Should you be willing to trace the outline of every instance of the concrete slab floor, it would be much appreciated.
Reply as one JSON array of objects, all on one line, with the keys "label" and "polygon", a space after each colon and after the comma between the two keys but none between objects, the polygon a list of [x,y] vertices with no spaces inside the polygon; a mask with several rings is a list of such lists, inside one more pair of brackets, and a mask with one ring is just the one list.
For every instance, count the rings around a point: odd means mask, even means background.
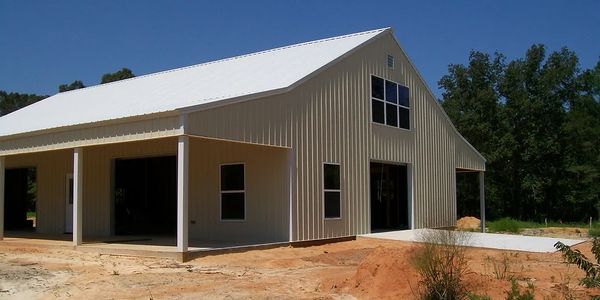
[{"label": "concrete slab floor", "polygon": [[[551,237],[541,237],[505,234],[500,234],[473,232],[464,232],[468,237],[470,246],[475,247],[519,251],[548,253],[555,252],[554,244],[559,241],[570,246],[586,241]],[[418,242],[422,241],[422,236],[424,232],[435,229],[416,229],[414,230],[406,230],[385,232],[362,235],[358,237],[406,241]]]}]

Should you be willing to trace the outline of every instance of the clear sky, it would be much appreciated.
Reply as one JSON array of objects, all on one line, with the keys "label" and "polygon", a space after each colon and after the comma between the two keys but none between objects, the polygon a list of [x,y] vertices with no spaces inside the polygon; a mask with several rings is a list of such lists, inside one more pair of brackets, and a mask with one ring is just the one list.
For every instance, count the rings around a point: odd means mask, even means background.
[{"label": "clear sky", "polygon": [[467,63],[469,51],[502,52],[509,58],[522,57],[528,47],[535,43],[544,43],[551,51],[566,46],[578,54],[583,69],[593,67],[600,57],[600,1],[553,1],[549,0],[531,1],[350,1],[283,1],[137,1],[52,1],[0,0],[0,90],[55,95],[59,84],[81,79],[87,86],[98,84],[102,74],[128,67],[137,75],[150,73],[316,39],[390,26],[394,28],[396,36],[436,94],[441,95],[436,82],[447,72],[448,63]]}]

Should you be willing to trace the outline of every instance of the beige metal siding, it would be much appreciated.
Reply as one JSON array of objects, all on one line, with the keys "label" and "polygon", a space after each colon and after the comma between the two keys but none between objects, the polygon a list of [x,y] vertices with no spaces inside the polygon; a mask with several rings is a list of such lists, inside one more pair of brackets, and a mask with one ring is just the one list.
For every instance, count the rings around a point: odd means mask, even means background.
[{"label": "beige metal siding", "polygon": [[[369,175],[369,160],[397,163],[413,164],[415,227],[436,227],[453,225],[456,219],[455,182],[456,155],[455,151],[456,133],[447,118],[391,35],[388,34],[359,50],[288,93],[194,113],[189,116],[189,131],[197,135],[293,148],[295,173],[293,196],[293,240],[305,240],[366,233],[370,231]],[[370,94],[370,74],[395,81],[410,88],[411,98],[411,130],[407,131],[371,123]],[[334,162],[342,164],[342,218],[338,220],[323,220],[322,177],[322,162]],[[394,69],[387,68],[386,59],[388,54],[395,56],[396,65]],[[479,157],[470,156],[474,161]]]},{"label": "beige metal siding", "polygon": [[[189,181],[190,185],[189,204],[189,236],[191,240],[262,242],[289,241],[289,215],[288,211],[289,191],[287,149],[203,139],[190,138],[190,152]],[[245,163],[245,193],[246,219],[242,221],[220,221],[220,165],[232,163]]]},{"label": "beige metal siding", "polygon": [[482,160],[477,152],[465,141],[460,137],[456,137],[456,167],[462,169],[474,170],[479,171],[485,171],[485,161]]},{"label": "beige metal siding", "polygon": [[78,147],[117,143],[145,140],[174,136],[181,134],[179,117],[176,116],[158,118],[133,121],[129,121],[126,123],[110,124],[106,125],[100,124],[94,127],[75,129],[64,131],[56,131],[33,136],[18,138],[11,138],[0,141],[0,156],[53,150],[70,149]]}]

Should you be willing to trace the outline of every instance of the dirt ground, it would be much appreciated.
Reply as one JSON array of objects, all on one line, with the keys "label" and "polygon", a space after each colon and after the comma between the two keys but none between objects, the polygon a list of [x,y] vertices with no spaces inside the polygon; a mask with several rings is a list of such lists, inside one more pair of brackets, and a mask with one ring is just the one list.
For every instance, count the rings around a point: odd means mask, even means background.
[{"label": "dirt ground", "polygon": [[[111,256],[80,252],[66,248],[51,248],[15,243],[0,242],[0,299],[92,299],[195,299],[200,298],[233,299],[241,298],[262,299],[266,298],[287,299],[317,298],[324,299],[412,299],[417,297],[419,277],[410,263],[410,257],[417,249],[418,243],[369,239],[364,238],[353,241],[302,248],[286,247],[204,257],[183,264],[164,259]],[[496,278],[514,276],[523,287],[529,282],[535,285],[537,299],[564,299],[570,295],[578,299],[600,294],[600,290],[585,289],[577,284],[583,273],[575,267],[564,264],[559,253],[545,254],[469,248],[467,253],[471,272],[466,279],[469,289],[479,294],[489,295],[493,299],[505,299],[510,285],[509,280]],[[591,244],[587,242],[574,247],[590,257]]]}]

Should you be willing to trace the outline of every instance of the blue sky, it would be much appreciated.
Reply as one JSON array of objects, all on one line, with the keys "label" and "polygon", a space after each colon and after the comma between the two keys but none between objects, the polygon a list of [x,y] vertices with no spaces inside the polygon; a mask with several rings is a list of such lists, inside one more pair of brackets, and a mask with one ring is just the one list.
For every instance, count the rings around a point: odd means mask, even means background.
[{"label": "blue sky", "polygon": [[59,84],[81,79],[87,85],[98,84],[102,74],[127,67],[140,75],[305,41],[390,26],[394,28],[396,36],[436,94],[441,96],[436,83],[446,72],[449,63],[466,63],[469,51],[502,52],[509,58],[522,57],[527,48],[535,43],[544,43],[550,51],[566,46],[578,54],[583,69],[593,67],[600,57],[600,1],[370,1],[229,1],[225,0],[217,1],[52,1],[0,0],[0,90],[44,94],[55,94]]}]

